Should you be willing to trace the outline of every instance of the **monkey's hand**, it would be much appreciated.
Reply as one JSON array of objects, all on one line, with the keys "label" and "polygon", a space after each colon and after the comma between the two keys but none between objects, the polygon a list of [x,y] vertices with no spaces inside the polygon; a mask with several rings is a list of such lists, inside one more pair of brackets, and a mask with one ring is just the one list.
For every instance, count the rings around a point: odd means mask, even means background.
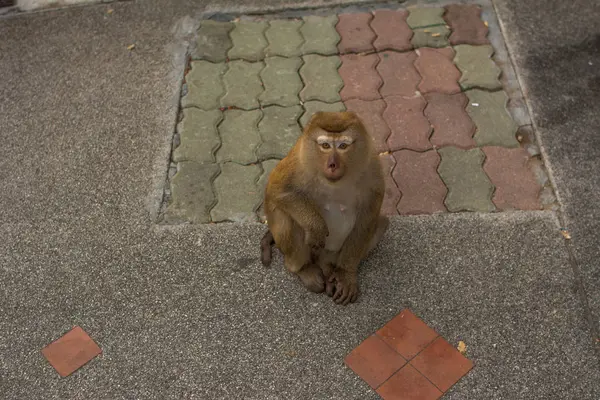
[{"label": "monkey's hand", "polygon": [[[357,273],[354,271],[348,271],[338,268],[336,268],[328,279],[328,286],[335,283],[335,290],[333,293],[333,299],[335,303],[346,305],[355,302],[358,297],[359,291],[358,292]],[[329,286],[327,291],[329,292]]]},{"label": "monkey's hand", "polygon": [[310,246],[313,256],[317,254],[325,247],[326,239],[329,234],[328,227],[324,224],[319,224],[312,229],[306,230],[305,237],[305,241],[308,246]]}]

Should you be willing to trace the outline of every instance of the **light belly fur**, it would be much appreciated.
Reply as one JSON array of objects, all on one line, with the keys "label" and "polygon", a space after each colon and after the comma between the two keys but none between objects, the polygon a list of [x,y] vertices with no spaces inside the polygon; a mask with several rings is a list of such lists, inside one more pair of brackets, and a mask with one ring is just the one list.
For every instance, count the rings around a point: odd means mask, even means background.
[{"label": "light belly fur", "polygon": [[354,226],[356,218],[356,214],[354,209],[340,204],[330,204],[323,205],[322,210],[321,210],[329,231],[329,235],[326,240],[325,249],[335,252],[339,251]]}]

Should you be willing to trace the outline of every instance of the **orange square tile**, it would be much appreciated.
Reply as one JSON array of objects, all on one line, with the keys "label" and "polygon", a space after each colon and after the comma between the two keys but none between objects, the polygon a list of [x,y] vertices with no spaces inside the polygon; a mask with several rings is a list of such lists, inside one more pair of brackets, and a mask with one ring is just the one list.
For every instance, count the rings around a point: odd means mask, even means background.
[{"label": "orange square tile", "polygon": [[377,331],[377,335],[404,357],[408,360],[414,357],[436,338],[438,334],[410,311],[407,309],[403,310],[383,327]]},{"label": "orange square tile", "polygon": [[439,337],[416,357],[410,363],[420,372],[441,390],[445,392],[451,387],[471,369],[473,365],[471,361],[465,357],[442,337]]},{"label": "orange square tile", "polygon": [[399,369],[406,364],[406,360],[387,345],[376,335],[372,335],[365,340],[349,354],[346,356],[345,361],[348,366],[368,384],[375,389],[391,376]]},{"label": "orange square tile", "polygon": [[98,346],[81,327],[77,326],[60,338],[45,347],[42,351],[43,355],[62,377],[66,377],[89,361],[97,355],[101,353],[101,349]]},{"label": "orange square tile", "polygon": [[409,364],[408,364],[390,378],[377,389],[377,393],[381,396],[383,400],[437,400],[444,394],[421,374]]}]

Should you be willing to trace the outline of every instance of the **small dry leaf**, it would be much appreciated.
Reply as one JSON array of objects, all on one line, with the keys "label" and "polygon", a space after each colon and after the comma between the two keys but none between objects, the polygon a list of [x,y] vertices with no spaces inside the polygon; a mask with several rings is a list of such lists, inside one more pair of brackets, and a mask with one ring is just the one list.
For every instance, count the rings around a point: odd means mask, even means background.
[{"label": "small dry leaf", "polygon": [[466,351],[467,346],[466,345],[463,341],[459,341],[458,343],[457,350],[462,354],[464,354]]},{"label": "small dry leaf", "polygon": [[129,50],[133,50],[135,48],[135,44],[130,44],[132,45],[127,46],[128,51]]},{"label": "small dry leaf", "polygon": [[108,9],[107,12],[107,14],[111,14],[115,11],[112,9]]},{"label": "small dry leaf", "polygon": [[569,231],[563,228],[561,228],[561,232],[564,238],[568,240],[572,239],[571,238],[571,236],[569,232]]},{"label": "small dry leaf", "polygon": [[434,37],[438,37],[442,35],[439,33],[434,33],[430,36]]},{"label": "small dry leaf", "polygon": [[487,21],[484,21],[484,24],[487,28],[489,25]]}]

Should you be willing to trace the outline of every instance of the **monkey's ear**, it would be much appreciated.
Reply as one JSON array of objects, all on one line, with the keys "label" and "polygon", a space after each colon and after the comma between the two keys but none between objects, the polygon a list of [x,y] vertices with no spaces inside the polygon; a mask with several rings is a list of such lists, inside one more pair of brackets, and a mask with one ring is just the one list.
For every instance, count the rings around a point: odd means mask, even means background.
[{"label": "monkey's ear", "polygon": [[342,132],[348,129],[349,127],[358,125],[362,127],[362,122],[354,111],[334,112],[328,112],[320,111],[313,114],[313,115],[309,122],[307,132],[309,132],[316,128],[320,128],[326,131],[336,133]]}]

